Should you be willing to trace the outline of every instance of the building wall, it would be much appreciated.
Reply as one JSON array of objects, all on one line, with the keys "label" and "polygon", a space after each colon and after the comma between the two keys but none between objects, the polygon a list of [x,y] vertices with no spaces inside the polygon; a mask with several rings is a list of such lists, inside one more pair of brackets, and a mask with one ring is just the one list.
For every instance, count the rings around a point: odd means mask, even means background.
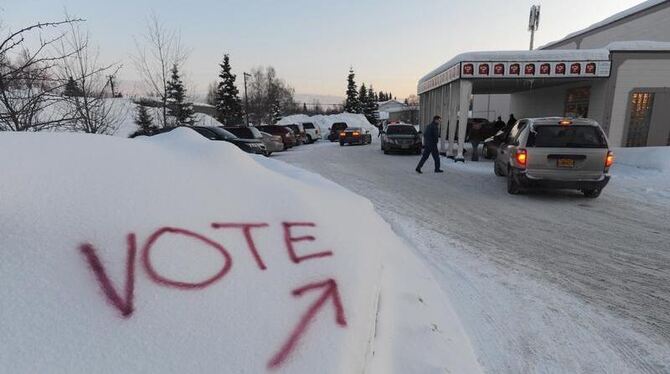
[{"label": "building wall", "polygon": [[[614,145],[621,146],[625,143],[623,138],[626,134],[630,96],[633,91],[646,88],[670,88],[670,56],[665,55],[652,59],[626,59],[618,66],[611,111],[611,118],[609,136],[610,140]],[[655,120],[664,122],[666,126],[670,126],[670,118],[662,119]]]},{"label": "building wall", "polygon": [[670,42],[670,3],[666,3],[613,23],[610,25],[583,34],[551,46],[545,49],[586,49],[601,48],[612,42],[619,41],[634,41],[638,40],[651,41],[661,41]]},{"label": "building wall", "polygon": [[471,117],[476,118],[485,118],[493,122],[499,116],[506,120],[510,113],[510,109],[511,95],[507,94],[495,94],[491,95],[474,95],[472,113]]}]

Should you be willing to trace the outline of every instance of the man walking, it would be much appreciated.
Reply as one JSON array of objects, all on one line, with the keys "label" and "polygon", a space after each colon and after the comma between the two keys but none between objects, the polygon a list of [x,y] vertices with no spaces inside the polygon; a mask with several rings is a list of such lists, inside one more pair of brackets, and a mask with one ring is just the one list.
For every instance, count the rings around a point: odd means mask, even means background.
[{"label": "man walking", "polygon": [[482,128],[481,123],[477,122],[473,122],[470,128],[469,133],[469,139],[472,146],[473,151],[471,160],[477,162],[475,161],[479,161],[479,145],[482,140],[481,137],[481,132]]},{"label": "man walking", "polygon": [[422,157],[419,163],[415,169],[417,173],[422,174],[421,169],[428,158],[428,157],[432,155],[435,165],[435,172],[440,173],[444,172],[440,168],[440,158],[438,149],[439,133],[439,127],[441,120],[441,116],[435,116],[430,124],[425,127],[424,134],[424,148]]}]

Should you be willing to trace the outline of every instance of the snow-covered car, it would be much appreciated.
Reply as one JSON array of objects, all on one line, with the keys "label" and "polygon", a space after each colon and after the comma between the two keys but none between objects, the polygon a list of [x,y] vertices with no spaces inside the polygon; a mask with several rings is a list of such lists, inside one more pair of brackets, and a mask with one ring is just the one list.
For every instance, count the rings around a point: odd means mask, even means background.
[{"label": "snow-covered car", "polygon": [[348,128],[348,124],[344,122],[336,122],[329,128],[330,132],[328,136],[328,140],[332,142],[338,141],[341,132]]},{"label": "snow-covered car", "polygon": [[340,146],[344,146],[346,144],[358,144],[363,145],[372,143],[372,137],[369,130],[359,127],[352,127],[340,132],[339,139]]},{"label": "snow-covered car", "polygon": [[277,135],[273,135],[269,133],[265,132],[261,132],[262,138],[266,148],[268,155],[274,152],[280,152],[284,151],[284,146],[283,141],[281,136]]},{"label": "snow-covered car", "polygon": [[510,194],[518,194],[526,188],[572,189],[581,190],[586,197],[597,198],[610,180],[609,168],[613,165],[614,156],[609,147],[607,137],[598,123],[590,119],[567,119],[556,117],[523,119],[517,122],[499,148],[494,165],[495,174],[499,176],[507,176],[507,189]]},{"label": "snow-covered car", "polygon": [[313,143],[320,139],[321,137],[321,133],[319,127],[314,125],[315,124],[310,122],[301,123],[301,124],[305,133],[306,139],[308,143]]},{"label": "snow-covered car", "polygon": [[393,152],[411,152],[416,154],[420,154],[422,150],[422,142],[421,135],[413,125],[403,124],[396,125],[389,125],[381,137],[381,150],[386,154]]},{"label": "snow-covered car", "polygon": [[255,154],[260,154],[267,155],[265,146],[261,140],[255,139],[242,139],[230,132],[221,128],[213,126],[182,126],[178,127],[163,128],[158,134],[166,133],[178,128],[185,128],[190,129],[210,140],[217,141],[225,141],[233,144],[245,152]]}]

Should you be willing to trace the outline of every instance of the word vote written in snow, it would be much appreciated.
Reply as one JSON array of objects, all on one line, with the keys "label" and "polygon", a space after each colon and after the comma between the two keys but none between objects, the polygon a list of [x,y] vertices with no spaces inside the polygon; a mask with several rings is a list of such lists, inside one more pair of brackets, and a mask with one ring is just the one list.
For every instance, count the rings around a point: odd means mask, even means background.
[{"label": "word vote written in snow", "polygon": [[[183,290],[202,290],[223,279],[233,267],[233,258],[222,244],[199,233],[176,227],[161,227],[150,235],[144,243],[139,254],[139,261],[150,279],[158,285]],[[218,272],[209,278],[198,282],[188,282],[169,278],[158,271],[151,262],[151,252],[158,245],[159,240],[170,236],[186,238],[198,244],[207,246],[218,252],[225,259]],[[113,284],[94,245],[90,243],[80,244],[79,249],[86,263],[90,269],[107,302],[125,318],[130,318],[134,312],[134,289],[138,249],[136,234],[131,232],[126,237],[127,246],[126,251],[125,282],[123,290]],[[268,370],[278,368],[288,357],[314,317],[330,300],[335,310],[335,323],[343,328],[347,325],[344,311],[336,280],[328,279],[324,281],[307,284],[292,291],[293,297],[299,297],[310,291],[321,290],[321,295],[301,317],[297,325],[276,353],[267,363]],[[333,252],[329,250],[308,253],[298,252],[296,244],[302,242],[312,242],[317,239],[312,235],[296,236],[293,230],[299,228],[313,228],[317,225],[312,222],[282,222],[284,246],[289,258],[296,266],[305,261],[325,258],[333,256]],[[219,230],[239,230],[244,236],[248,250],[260,271],[265,271],[268,267],[260,254],[254,239],[254,232],[270,227],[268,223],[212,223],[211,228]]]}]

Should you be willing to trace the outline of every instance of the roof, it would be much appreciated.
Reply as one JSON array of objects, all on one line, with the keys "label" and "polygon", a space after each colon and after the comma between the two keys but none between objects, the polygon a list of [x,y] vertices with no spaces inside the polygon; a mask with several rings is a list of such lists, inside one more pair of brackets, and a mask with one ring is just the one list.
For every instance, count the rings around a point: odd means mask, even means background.
[{"label": "roof", "polygon": [[576,37],[606,26],[654,7],[666,3],[670,3],[668,0],[648,0],[621,12],[617,13],[612,16],[594,24],[586,28],[570,34],[562,39],[547,44],[539,48],[540,49],[548,48],[567,41]]},{"label": "roof", "polygon": [[441,74],[463,62],[523,62],[527,61],[531,62],[546,61],[610,61],[610,52],[625,51],[670,51],[670,42],[634,41],[625,41],[621,42],[613,42],[602,48],[598,49],[539,50],[525,51],[489,51],[461,53],[426,75],[419,81],[419,85]]}]

